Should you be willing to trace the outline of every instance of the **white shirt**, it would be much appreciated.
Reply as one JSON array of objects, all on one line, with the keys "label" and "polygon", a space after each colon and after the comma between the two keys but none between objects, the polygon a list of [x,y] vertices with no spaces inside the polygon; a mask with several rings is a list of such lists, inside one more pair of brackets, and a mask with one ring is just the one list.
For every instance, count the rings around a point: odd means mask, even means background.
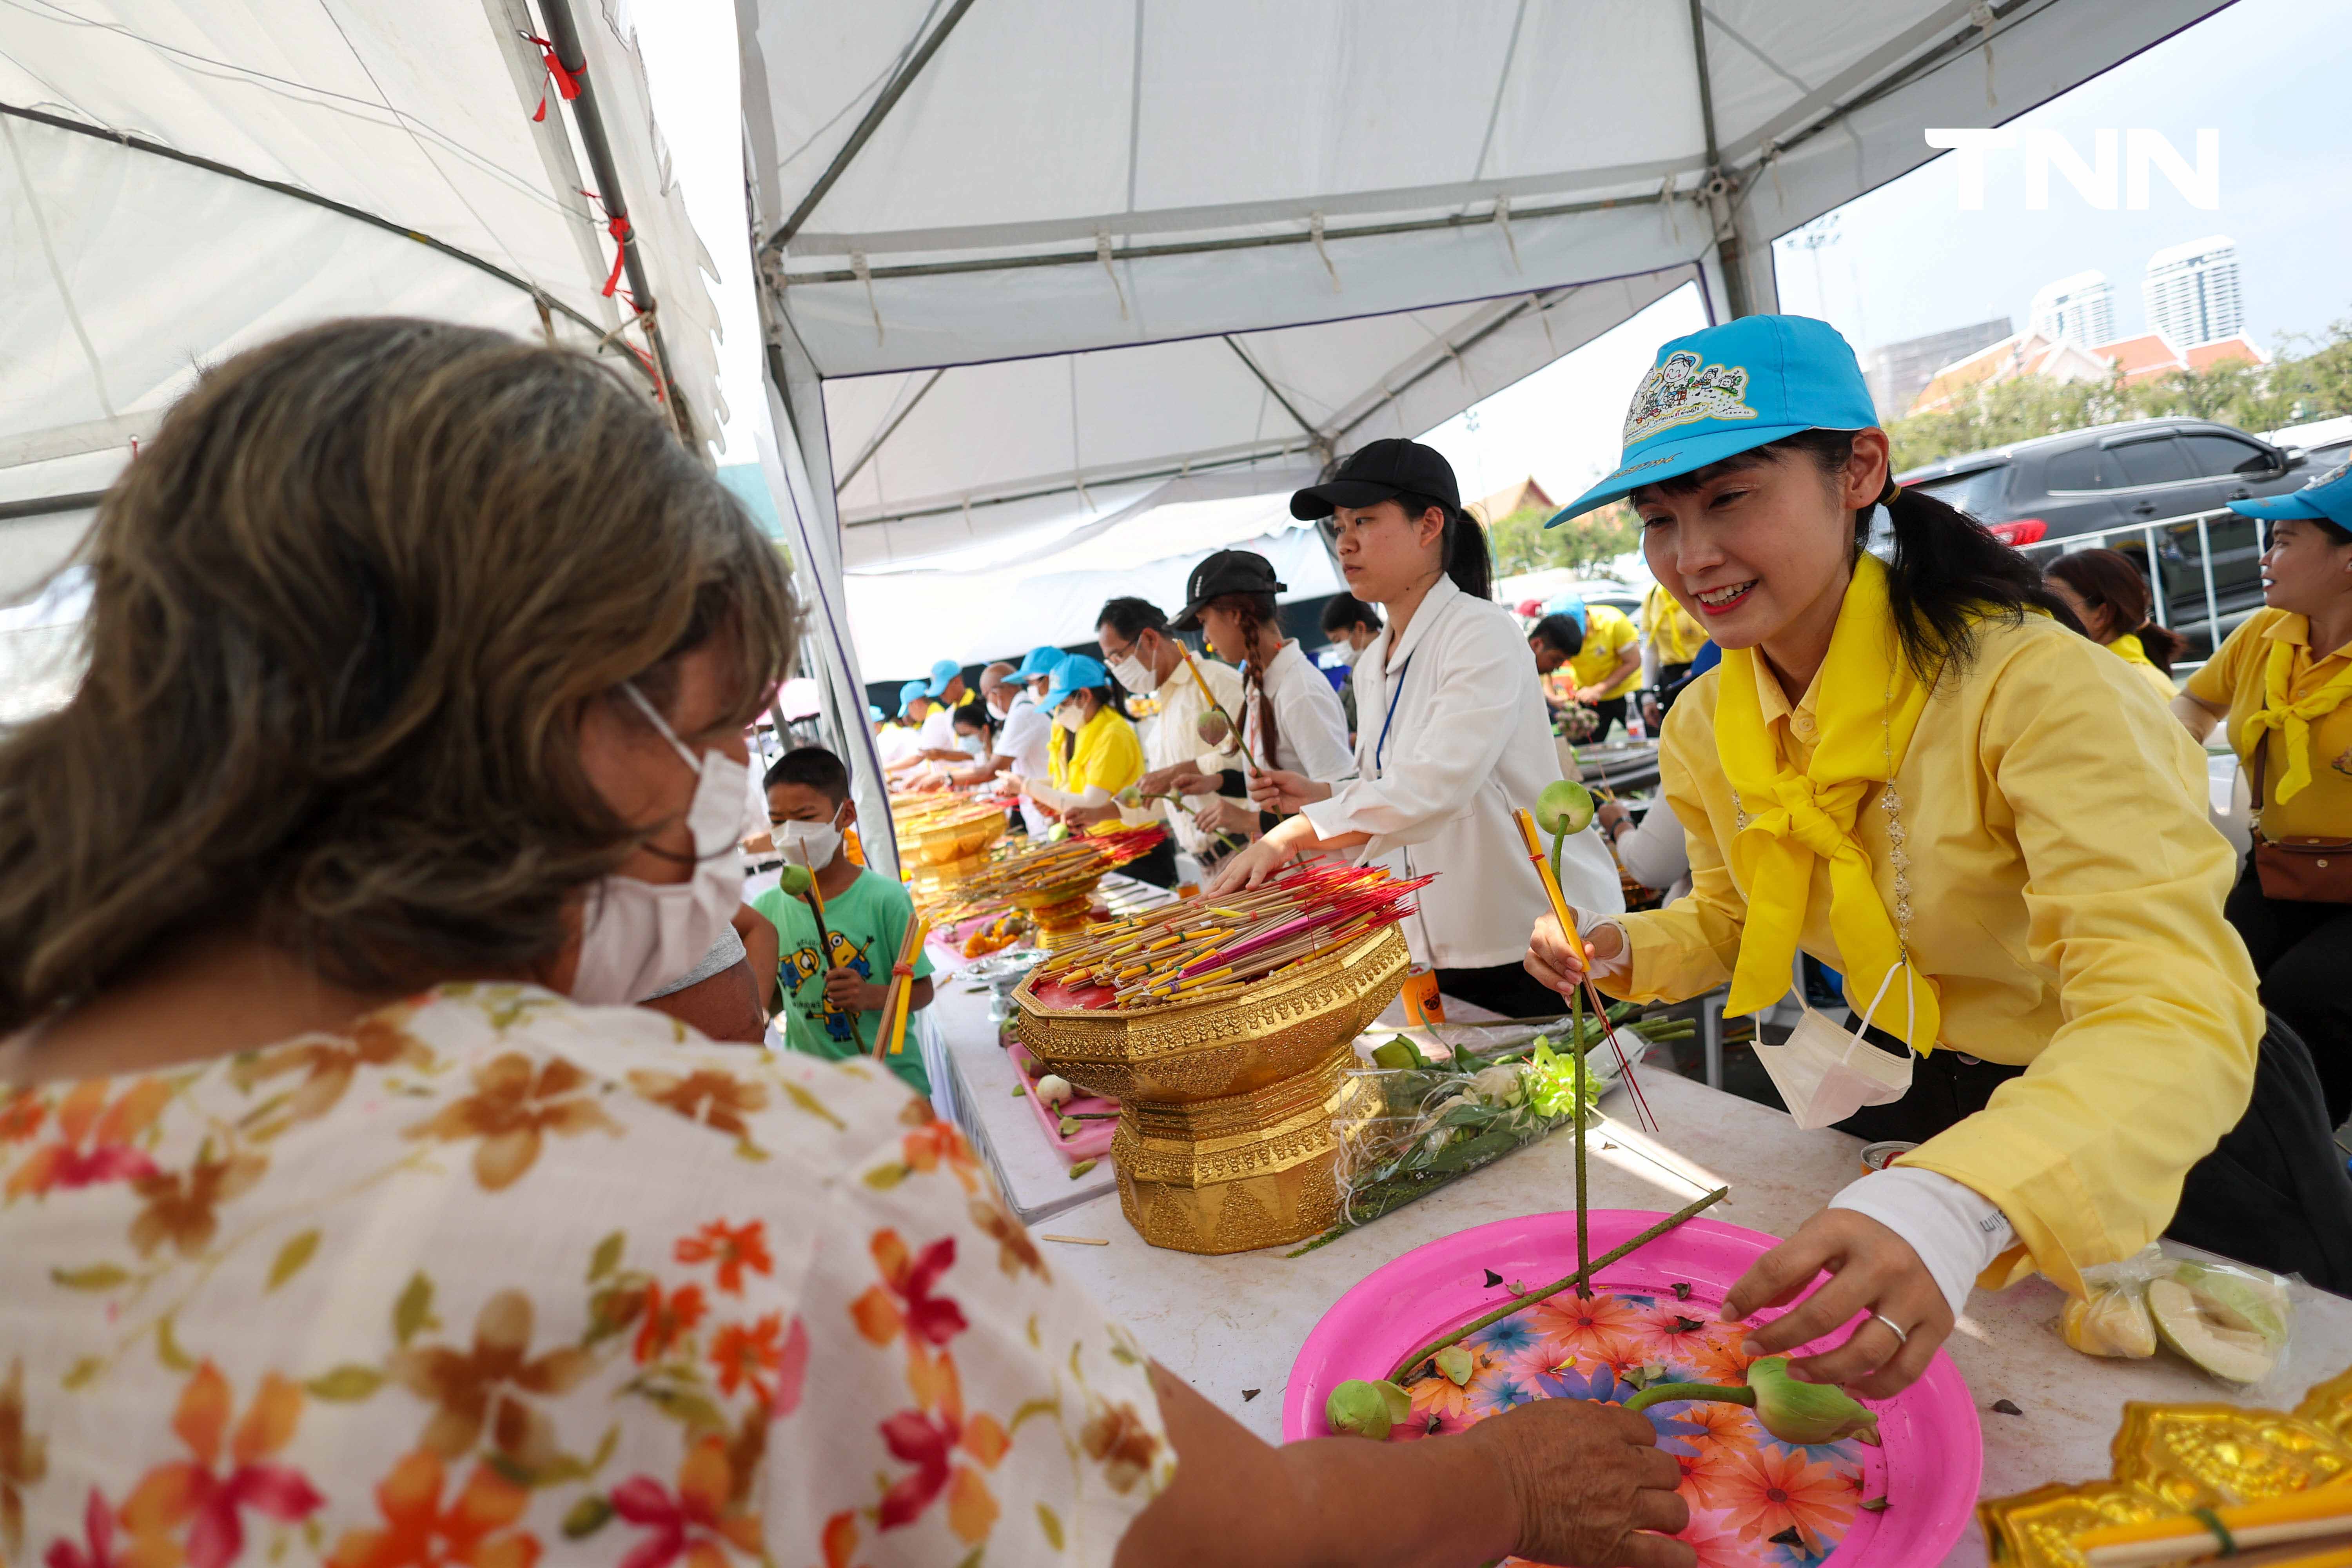
[{"label": "white shirt", "polygon": [[[1159,714],[1143,740],[1148,772],[1191,762],[1206,774],[1242,767],[1237,742],[1231,737],[1213,746],[1201,738],[1198,721],[1213,710],[1194,679],[1180,661],[1152,694],[1159,705]],[[1243,703],[1241,677],[1236,669],[1213,659],[1196,658],[1193,662],[1214,697],[1240,722]],[[1166,801],[1156,803],[1184,850],[1198,856],[1212,839],[1183,805]]]},{"label": "white shirt", "polygon": [[[1550,907],[1511,816],[1514,808],[1533,808],[1541,789],[1559,777],[1559,763],[1533,662],[1515,617],[1499,605],[1470,597],[1443,576],[1417,608],[1400,641],[1392,625],[1377,637],[1353,668],[1359,710],[1357,778],[1304,809],[1320,837],[1370,833],[1358,858],[1407,876],[1440,873],[1415,899],[1421,913],[1402,922],[1412,958],[1436,968],[1478,968],[1517,963],[1524,957],[1532,926]],[[1564,845],[1560,878],[1568,902],[1580,910],[1622,911],[1622,889],[1607,849],[1590,827]]]},{"label": "white shirt", "polygon": [[956,750],[957,738],[953,729],[952,711],[940,700],[932,700],[929,711],[917,731],[918,750]]},{"label": "white shirt", "polygon": [[[1053,731],[1051,721],[1032,694],[1025,691],[1016,695],[1003,720],[993,748],[996,755],[1011,758],[1011,773],[1024,779],[1044,783],[1048,775],[1050,742]],[[1024,795],[1020,803],[1024,823],[1033,837],[1050,832],[1053,823],[1031,798]]]},{"label": "white shirt", "polygon": [[901,723],[893,722],[886,725],[876,735],[876,744],[881,763],[887,768],[913,756],[919,744],[917,732]]},{"label": "white shirt", "polygon": [[1336,782],[1351,776],[1355,770],[1344,714],[1336,689],[1294,640],[1288,640],[1267,664],[1262,688],[1275,712],[1276,734],[1272,758],[1261,741],[1258,705],[1251,703],[1245,720],[1250,748],[1261,763],[1322,782]]}]

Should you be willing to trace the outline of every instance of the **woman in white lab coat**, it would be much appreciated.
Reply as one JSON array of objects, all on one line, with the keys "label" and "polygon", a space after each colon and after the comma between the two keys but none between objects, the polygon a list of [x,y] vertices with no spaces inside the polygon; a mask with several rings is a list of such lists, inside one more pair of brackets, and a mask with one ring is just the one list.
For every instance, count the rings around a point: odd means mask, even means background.
[{"label": "woman in white lab coat", "polygon": [[[1441,453],[1415,442],[1385,438],[1344,458],[1329,479],[1292,497],[1293,516],[1327,523],[1350,594],[1383,606],[1390,623],[1354,665],[1359,712],[1355,778],[1333,785],[1283,769],[1256,774],[1252,794],[1264,809],[1291,815],[1223,868],[1214,891],[1260,883],[1304,850],[1349,847],[1403,876],[1438,873],[1402,927],[1414,960],[1435,969],[1443,992],[1506,1016],[1551,1016],[1563,1010],[1559,996],[1533,983],[1520,964],[1527,921],[1549,908],[1511,817],[1560,774],[1539,686],[1516,619],[1487,598],[1490,570],[1482,530],[1461,511],[1455,477]],[[1576,908],[1622,910],[1622,887],[1611,858],[1589,829],[1568,841],[1560,865],[1564,892]]]}]

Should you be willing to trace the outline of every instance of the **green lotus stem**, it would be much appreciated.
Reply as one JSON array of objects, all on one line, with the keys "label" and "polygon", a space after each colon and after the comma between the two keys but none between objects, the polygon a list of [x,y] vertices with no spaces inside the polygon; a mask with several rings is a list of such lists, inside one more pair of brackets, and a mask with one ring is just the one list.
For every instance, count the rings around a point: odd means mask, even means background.
[{"label": "green lotus stem", "polygon": [[1728,1403],[1753,1408],[1757,1402],[1755,1390],[1746,1385],[1717,1385],[1685,1383],[1655,1384],[1643,1390],[1623,1403],[1625,1409],[1636,1413],[1657,1404],[1684,1401]]},{"label": "green lotus stem", "polygon": [[[1580,1299],[1591,1298],[1588,1226],[1588,1194],[1586,1145],[1586,1060],[1580,1039],[1572,1052],[1574,1063],[1573,1128],[1574,1145],[1578,1275],[1577,1293]],[[1582,997],[1580,990],[1571,996],[1571,1020],[1573,1031],[1580,1037]]]},{"label": "green lotus stem", "polygon": [[1408,1372],[1446,1347],[1526,1308],[1568,1289],[1653,1241],[1728,1195],[1726,1187],[1713,1190],[1598,1258],[1574,1273],[1536,1290],[1517,1294],[1501,1308],[1478,1317],[1405,1356],[1389,1375],[1391,1381],[1402,1382]]}]

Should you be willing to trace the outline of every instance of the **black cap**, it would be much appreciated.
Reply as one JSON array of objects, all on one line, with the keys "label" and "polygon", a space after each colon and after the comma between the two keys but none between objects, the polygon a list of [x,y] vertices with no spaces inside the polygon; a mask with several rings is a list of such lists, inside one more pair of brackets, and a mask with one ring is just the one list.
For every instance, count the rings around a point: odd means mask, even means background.
[{"label": "black cap", "polygon": [[1406,493],[1444,503],[1449,510],[1460,510],[1458,485],[1452,468],[1444,456],[1430,446],[1402,438],[1383,438],[1370,442],[1344,458],[1328,481],[1294,492],[1289,505],[1294,518],[1311,521],[1330,516],[1337,507],[1365,508]]},{"label": "black cap", "polygon": [[1276,580],[1272,565],[1264,556],[1247,551],[1227,550],[1211,554],[1193,570],[1188,581],[1185,607],[1171,624],[1171,629],[1189,632],[1200,629],[1200,612],[1207,603],[1227,594],[1276,594],[1286,591],[1286,584]]}]

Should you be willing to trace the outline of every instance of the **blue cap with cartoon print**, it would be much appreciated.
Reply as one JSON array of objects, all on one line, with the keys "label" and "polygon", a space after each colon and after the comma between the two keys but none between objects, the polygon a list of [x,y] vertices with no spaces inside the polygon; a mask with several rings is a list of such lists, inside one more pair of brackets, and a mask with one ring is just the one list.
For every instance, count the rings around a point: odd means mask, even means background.
[{"label": "blue cap with cartoon print", "polygon": [[1622,498],[1643,485],[1675,478],[1732,456],[1813,428],[1859,430],[1880,422],[1853,350],[1836,329],[1815,318],[1763,314],[1740,319],[1666,342],[1636,390],[1625,420],[1620,466],[1548,521],[1548,528]]},{"label": "blue cap with cartoon print", "polygon": [[2352,530],[2352,463],[2346,463],[2319,475],[2299,489],[2256,500],[2233,501],[2228,504],[2232,511],[2258,519],[2324,520],[2342,529]]}]

